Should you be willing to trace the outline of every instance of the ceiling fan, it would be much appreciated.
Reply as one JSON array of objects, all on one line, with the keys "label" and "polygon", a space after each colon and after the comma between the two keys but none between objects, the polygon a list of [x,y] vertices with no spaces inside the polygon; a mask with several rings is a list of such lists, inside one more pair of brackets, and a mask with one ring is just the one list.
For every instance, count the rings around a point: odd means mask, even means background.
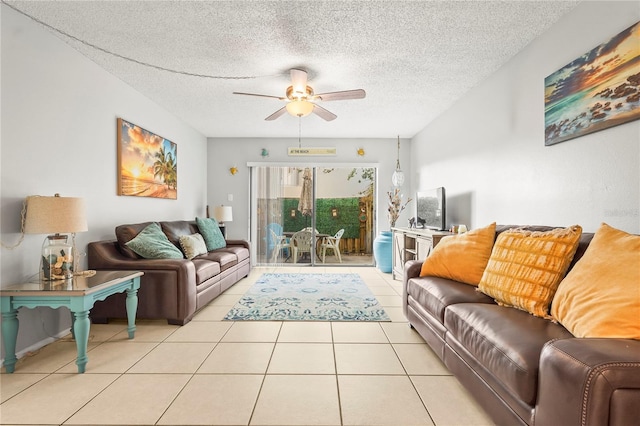
[{"label": "ceiling fan", "polygon": [[277,119],[286,112],[294,116],[303,117],[313,113],[327,121],[331,121],[338,117],[331,112],[320,106],[314,102],[321,101],[332,101],[337,100],[360,99],[365,98],[366,93],[363,89],[359,89],[315,94],[313,88],[307,85],[307,72],[300,69],[290,69],[291,85],[286,90],[286,95],[283,97],[259,94],[239,92],[233,92],[233,94],[273,98],[284,101],[288,101],[286,105],[269,116],[264,119],[270,121]]}]

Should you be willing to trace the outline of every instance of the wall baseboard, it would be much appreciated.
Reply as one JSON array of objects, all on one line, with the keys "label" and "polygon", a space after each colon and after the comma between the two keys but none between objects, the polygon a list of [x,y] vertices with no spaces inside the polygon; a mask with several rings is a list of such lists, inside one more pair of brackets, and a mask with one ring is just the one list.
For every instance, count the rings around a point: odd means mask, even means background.
[{"label": "wall baseboard", "polygon": [[[16,356],[18,360],[32,352],[34,352],[49,344],[54,342],[60,339],[70,333],[70,329],[68,328],[51,337],[48,337],[33,344],[17,353],[16,352]],[[5,365],[4,364],[5,359],[3,357],[0,361],[0,367]]]}]

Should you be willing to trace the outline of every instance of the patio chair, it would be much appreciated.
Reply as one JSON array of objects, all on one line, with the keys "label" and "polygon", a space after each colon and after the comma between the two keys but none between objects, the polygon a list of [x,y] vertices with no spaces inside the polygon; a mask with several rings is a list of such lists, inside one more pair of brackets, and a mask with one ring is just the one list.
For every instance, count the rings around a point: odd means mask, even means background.
[{"label": "patio chair", "polygon": [[283,251],[284,250],[285,255],[288,256],[290,247],[291,249],[291,244],[284,235],[277,235],[275,231],[271,228],[269,229],[270,237],[273,242],[272,259],[273,262],[277,262],[278,258]]},{"label": "patio chair", "polygon": [[340,229],[333,237],[325,237],[322,242],[320,246],[321,254],[322,258],[322,262],[325,263],[325,256],[327,250],[333,250],[334,255],[338,260],[341,264],[342,262],[341,255],[339,247],[340,240],[344,232],[344,229]]},{"label": "patio chair", "polygon": [[[279,241],[279,236],[283,235],[283,228],[281,224],[274,222],[272,222],[267,225],[266,229],[266,233],[264,239],[266,243],[267,249],[267,258],[271,258],[273,255],[273,251],[277,242]],[[273,238],[274,233],[278,238]]]},{"label": "patio chair", "polygon": [[313,242],[313,238],[312,233],[308,231],[303,230],[297,232],[292,235],[290,244],[294,263],[298,262],[299,255],[306,253],[311,254],[311,247]]}]

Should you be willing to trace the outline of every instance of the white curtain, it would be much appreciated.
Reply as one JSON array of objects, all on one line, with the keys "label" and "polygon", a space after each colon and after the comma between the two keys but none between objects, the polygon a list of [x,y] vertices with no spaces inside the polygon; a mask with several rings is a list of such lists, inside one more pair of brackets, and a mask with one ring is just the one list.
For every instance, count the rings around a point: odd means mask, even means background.
[{"label": "white curtain", "polygon": [[291,179],[290,167],[266,166],[252,166],[251,171],[252,176],[251,195],[252,212],[251,217],[251,232],[252,238],[255,242],[252,246],[254,264],[268,263],[273,245],[268,228],[273,228],[282,232],[283,219],[282,200],[285,194],[284,187]]}]

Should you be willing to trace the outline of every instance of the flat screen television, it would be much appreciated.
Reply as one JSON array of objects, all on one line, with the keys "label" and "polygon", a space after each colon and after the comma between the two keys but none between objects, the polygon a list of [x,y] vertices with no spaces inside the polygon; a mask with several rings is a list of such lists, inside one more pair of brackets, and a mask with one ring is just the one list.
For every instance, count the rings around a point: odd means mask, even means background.
[{"label": "flat screen television", "polygon": [[445,230],[445,211],[446,207],[445,190],[444,186],[416,193],[416,227],[437,230]]}]

